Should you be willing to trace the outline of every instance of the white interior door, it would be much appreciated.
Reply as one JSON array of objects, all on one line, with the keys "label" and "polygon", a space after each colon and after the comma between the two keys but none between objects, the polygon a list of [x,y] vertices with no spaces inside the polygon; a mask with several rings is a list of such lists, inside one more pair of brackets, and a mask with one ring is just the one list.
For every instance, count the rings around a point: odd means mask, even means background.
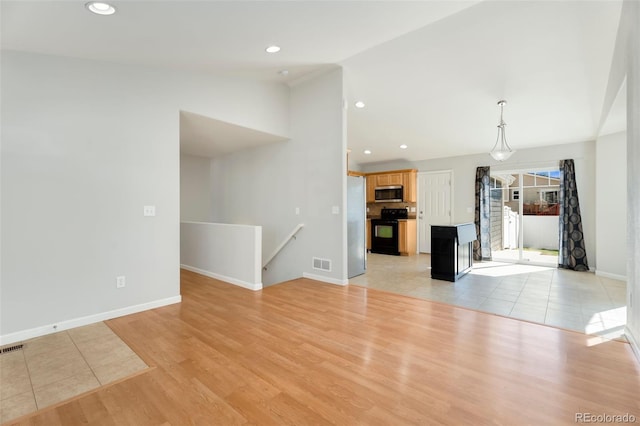
[{"label": "white interior door", "polygon": [[418,213],[419,251],[422,253],[431,253],[431,225],[448,225],[452,224],[452,210],[451,205],[452,183],[452,171],[443,171],[441,172],[431,172],[419,173],[418,180]]}]

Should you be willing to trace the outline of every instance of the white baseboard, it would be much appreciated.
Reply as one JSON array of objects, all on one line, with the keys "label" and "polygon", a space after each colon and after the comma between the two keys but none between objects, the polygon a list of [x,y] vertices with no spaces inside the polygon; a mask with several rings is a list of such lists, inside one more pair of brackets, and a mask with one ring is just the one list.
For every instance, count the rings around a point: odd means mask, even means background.
[{"label": "white baseboard", "polygon": [[632,349],[639,363],[640,363],[640,347],[639,342],[628,327],[625,327],[625,336],[629,342]]},{"label": "white baseboard", "polygon": [[598,270],[594,273],[598,276],[602,276],[602,277],[614,279],[627,282],[627,277],[623,275],[615,274],[602,271]]},{"label": "white baseboard", "polygon": [[314,274],[304,272],[302,277],[306,278],[324,282],[336,285],[344,286],[348,285],[348,280],[341,280]]},{"label": "white baseboard", "polygon": [[0,336],[0,345],[15,343],[50,334],[115,318],[144,311],[169,305],[182,302],[181,295],[158,300],[137,305],[130,306],[106,312],[68,320],[29,329]]},{"label": "white baseboard", "polygon": [[252,283],[237,279],[194,267],[185,264],[181,264],[180,267],[186,270],[210,277],[219,280],[254,291],[261,290],[263,286],[262,282],[258,283]]}]

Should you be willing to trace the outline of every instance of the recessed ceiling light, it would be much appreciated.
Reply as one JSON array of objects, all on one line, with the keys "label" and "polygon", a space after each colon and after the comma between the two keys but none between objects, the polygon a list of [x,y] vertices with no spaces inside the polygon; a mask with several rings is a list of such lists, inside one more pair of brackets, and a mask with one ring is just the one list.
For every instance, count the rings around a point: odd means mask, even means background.
[{"label": "recessed ceiling light", "polygon": [[406,149],[409,147],[405,144],[403,144],[399,146],[401,149]]},{"label": "recessed ceiling light", "polygon": [[272,46],[268,46],[265,50],[269,53],[276,53],[280,51],[281,49],[280,47],[275,45],[270,45]]},{"label": "recessed ceiling light", "polygon": [[355,107],[358,108],[363,108],[365,107],[365,103],[361,101],[357,101],[355,104]]},{"label": "recessed ceiling light", "polygon": [[279,74],[283,76],[287,76],[289,73],[289,71],[285,69],[278,71],[278,75]]},{"label": "recessed ceiling light", "polygon": [[115,8],[111,5],[107,3],[101,2],[92,1],[85,4],[85,7],[90,11],[96,14],[103,15],[111,15],[115,13]]},{"label": "recessed ceiling light", "polygon": [[364,154],[368,155],[372,153],[371,151],[367,149],[368,150],[364,150]]}]

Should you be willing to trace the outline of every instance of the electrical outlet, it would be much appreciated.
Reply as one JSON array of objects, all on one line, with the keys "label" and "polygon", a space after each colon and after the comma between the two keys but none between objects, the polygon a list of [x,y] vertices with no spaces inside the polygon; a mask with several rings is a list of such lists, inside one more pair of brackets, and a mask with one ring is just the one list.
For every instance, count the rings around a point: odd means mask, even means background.
[{"label": "electrical outlet", "polygon": [[152,217],[156,215],[155,206],[151,205],[147,205],[149,206],[144,206],[143,213],[144,216],[148,217]]},{"label": "electrical outlet", "polygon": [[116,278],[116,286],[117,288],[121,288],[125,287],[126,283],[126,279],[125,276],[119,276],[117,277]]}]

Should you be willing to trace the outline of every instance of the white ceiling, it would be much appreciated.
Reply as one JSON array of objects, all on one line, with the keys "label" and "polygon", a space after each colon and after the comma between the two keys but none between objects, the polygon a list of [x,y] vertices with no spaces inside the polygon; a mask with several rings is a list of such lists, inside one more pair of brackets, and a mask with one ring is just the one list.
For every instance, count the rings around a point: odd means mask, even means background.
[{"label": "white ceiling", "polygon": [[[367,103],[365,109],[348,109],[348,142],[353,160],[360,163],[397,159],[418,160],[488,151],[495,141],[498,116],[497,100],[506,99],[507,138],[514,149],[595,139],[597,135],[621,7],[620,0],[584,1],[259,1],[113,1],[118,13],[109,17],[92,15],[84,7],[84,1],[22,1],[2,1],[2,48],[118,62],[223,73],[291,84],[306,74],[333,63],[344,66],[349,106],[359,99]],[[214,145],[208,155],[258,143],[273,142],[270,135],[243,128],[231,130],[227,124],[211,122],[186,112],[181,119],[187,128],[181,130],[183,149],[203,153],[204,135],[215,129],[220,133],[208,141]],[[607,131],[620,131],[624,120],[611,118]],[[264,53],[265,46],[278,43],[283,51],[273,55]],[[286,78],[277,73],[280,69],[290,70]],[[612,114],[624,114],[624,108],[614,108]],[[410,146],[406,151],[398,148],[402,142]],[[372,149],[373,155],[363,155],[363,149]],[[239,141],[246,130],[247,142]]]},{"label": "white ceiling", "polygon": [[289,140],[286,138],[229,123],[186,111],[180,111],[180,128],[181,152],[192,155],[211,158],[254,147]]}]

